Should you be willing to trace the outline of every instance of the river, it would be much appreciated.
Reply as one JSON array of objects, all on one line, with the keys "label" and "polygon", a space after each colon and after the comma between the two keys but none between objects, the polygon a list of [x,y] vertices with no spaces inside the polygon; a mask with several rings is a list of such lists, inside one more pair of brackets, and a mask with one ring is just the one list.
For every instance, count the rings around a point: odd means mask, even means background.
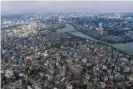
[{"label": "river", "polygon": [[97,42],[101,42],[105,44],[107,44],[122,51],[128,54],[133,55],[133,42],[127,43],[117,43],[113,44],[102,41],[96,39],[92,37],[86,35],[80,32],[76,31],[74,27],[72,25],[68,24],[67,23],[65,28],[58,29],[57,32],[61,32],[59,33],[64,32],[70,32],[68,33],[79,37],[80,37],[92,40]]}]

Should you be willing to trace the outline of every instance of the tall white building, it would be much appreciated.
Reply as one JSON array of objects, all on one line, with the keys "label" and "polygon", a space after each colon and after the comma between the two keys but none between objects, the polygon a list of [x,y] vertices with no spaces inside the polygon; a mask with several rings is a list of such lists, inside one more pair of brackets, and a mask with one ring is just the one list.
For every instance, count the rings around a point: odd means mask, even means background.
[{"label": "tall white building", "polygon": [[28,25],[28,30],[31,29],[31,24]]},{"label": "tall white building", "polygon": [[97,29],[96,27],[97,32],[101,34],[103,34],[103,28],[102,23],[97,24],[99,25]]},{"label": "tall white building", "polygon": [[96,28],[96,31],[101,34],[103,34],[103,28]]},{"label": "tall white building", "polygon": [[99,23],[99,28],[102,28],[102,23]]}]

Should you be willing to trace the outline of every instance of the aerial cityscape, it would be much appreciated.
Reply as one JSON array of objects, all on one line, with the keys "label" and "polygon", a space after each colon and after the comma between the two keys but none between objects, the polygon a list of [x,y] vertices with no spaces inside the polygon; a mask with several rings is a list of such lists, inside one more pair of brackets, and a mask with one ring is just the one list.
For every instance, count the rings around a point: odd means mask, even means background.
[{"label": "aerial cityscape", "polygon": [[[86,8],[79,8],[79,11],[75,11],[77,10],[72,8],[78,8],[79,3],[73,2],[61,2],[61,7],[56,8],[56,4],[58,7],[58,2],[51,2],[52,4],[47,3],[46,5],[48,9],[46,12],[38,11],[39,6],[43,6],[43,4],[36,4],[37,6],[33,8],[29,3],[34,4],[40,1],[34,2],[30,2],[8,2],[7,7],[3,2],[1,18],[1,89],[133,89],[133,11],[122,11],[94,12],[89,11],[91,7],[86,6],[93,2],[83,2]],[[105,2],[114,5],[110,3],[116,3],[121,6],[121,2]],[[125,2],[125,8],[129,6],[132,10],[129,3]],[[105,4],[100,3],[101,7]],[[19,8],[21,5],[26,7]],[[97,1],[92,3],[96,5]],[[102,10],[98,8],[93,9],[97,11],[97,9]],[[67,10],[72,9],[69,13]],[[9,8],[18,8],[18,9],[11,9]],[[16,11],[26,11],[24,12],[18,12]],[[37,13],[32,11],[37,10]],[[33,9],[27,9],[28,7]],[[45,11],[47,9],[43,7]],[[57,9],[57,12],[53,11]],[[11,10],[11,14],[9,14],[10,10]],[[133,2],[128,2],[132,3],[133,6]],[[14,5],[11,3],[15,3]],[[86,11],[88,8],[88,12]],[[43,3],[43,1],[40,2]],[[117,7],[114,8],[117,9]]]}]

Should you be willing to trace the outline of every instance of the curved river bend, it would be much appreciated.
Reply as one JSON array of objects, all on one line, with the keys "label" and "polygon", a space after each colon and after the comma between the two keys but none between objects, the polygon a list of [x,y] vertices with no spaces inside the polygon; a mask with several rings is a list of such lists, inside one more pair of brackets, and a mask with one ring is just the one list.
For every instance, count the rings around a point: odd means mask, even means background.
[{"label": "curved river bend", "polygon": [[101,42],[102,43],[107,44],[122,51],[128,54],[133,55],[133,42],[127,43],[120,43],[112,44],[102,41],[96,39],[86,35],[80,32],[76,31],[74,27],[72,25],[68,24],[67,23],[65,28],[58,29],[57,32],[61,32],[59,33],[64,32],[68,32],[70,34],[80,37],[92,40],[97,42]]}]

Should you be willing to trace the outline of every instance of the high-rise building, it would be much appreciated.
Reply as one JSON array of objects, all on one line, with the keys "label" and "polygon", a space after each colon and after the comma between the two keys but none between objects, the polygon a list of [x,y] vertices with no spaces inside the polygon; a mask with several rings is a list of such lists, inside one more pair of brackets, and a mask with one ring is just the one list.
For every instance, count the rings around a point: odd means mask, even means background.
[{"label": "high-rise building", "polygon": [[102,28],[102,23],[99,23],[99,28]]}]

